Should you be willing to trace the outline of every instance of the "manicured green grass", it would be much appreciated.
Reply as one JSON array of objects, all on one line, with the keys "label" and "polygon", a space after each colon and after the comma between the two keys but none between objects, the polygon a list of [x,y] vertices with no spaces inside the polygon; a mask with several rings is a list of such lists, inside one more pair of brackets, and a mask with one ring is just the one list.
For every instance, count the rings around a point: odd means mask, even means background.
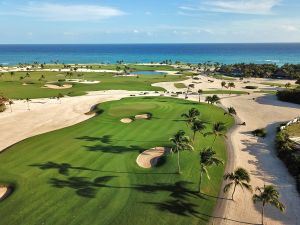
[{"label": "manicured green grass", "polygon": [[224,80],[233,81],[237,79],[232,77],[221,75],[223,74],[215,74],[211,76],[215,78],[215,79]]},{"label": "manicured green grass", "polygon": [[277,91],[265,90],[261,90],[259,91],[254,91],[254,93],[263,93],[276,95]]},{"label": "manicured green grass", "polygon": [[232,91],[228,90],[212,90],[210,91],[205,91],[202,93],[207,94],[248,94],[248,92],[244,91],[240,91],[230,90]]},{"label": "manicured green grass", "polygon": [[[211,180],[204,178],[202,191],[208,195],[201,195],[197,193],[199,176],[199,152],[203,147],[210,146],[212,142],[213,136],[204,137],[198,133],[194,152],[182,152],[181,157],[182,175],[177,174],[176,154],[167,156],[164,164],[152,169],[142,169],[137,166],[136,159],[139,153],[147,149],[157,146],[168,146],[170,137],[180,129],[188,130],[185,122],[181,120],[180,115],[194,106],[201,111],[201,118],[208,122],[206,132],[210,131],[213,122],[224,121],[229,128],[233,123],[232,117],[225,115],[223,110],[211,105],[194,103],[178,99],[142,97],[104,103],[97,107],[103,109],[103,113],[87,121],[71,127],[30,138],[15,145],[0,154],[0,183],[14,184],[15,188],[14,193],[4,201],[0,203],[1,224],[17,225],[22,224],[68,225],[99,224],[104,225],[108,224],[129,225],[141,224],[146,225],[160,224],[191,225],[207,224],[209,217],[212,213],[217,200],[214,196],[218,195],[224,170],[223,166],[209,168]],[[119,119],[144,112],[153,114],[152,120],[139,120],[129,124],[122,124]],[[219,158],[226,160],[225,144],[223,138],[218,138],[215,144],[215,149]]]},{"label": "manicured green grass", "polygon": [[[261,84],[270,86],[275,87],[285,87],[286,84],[271,82],[262,82]],[[297,85],[291,85],[291,88],[293,88],[297,87]]]},{"label": "manicured green grass", "polygon": [[[166,77],[161,75],[140,75],[138,77],[114,77],[114,74],[106,73],[77,73],[73,72],[73,77],[67,77],[67,79],[74,79],[78,78],[82,79],[83,77],[78,77],[78,74],[84,74],[84,79],[91,80],[102,81],[98,84],[79,84],[73,83],[73,87],[69,89],[64,89],[58,90],[46,88],[42,88],[46,82],[58,82],[56,81],[65,79],[66,73],[60,72],[30,72],[30,77],[20,80],[19,77],[25,77],[26,72],[17,72],[12,76],[7,72],[0,80],[0,94],[10,98],[19,99],[49,97],[54,97],[61,93],[64,95],[74,96],[83,95],[88,91],[109,90],[120,90],[143,91],[160,91],[165,90],[159,87],[154,87],[150,85],[159,82],[166,82],[179,81],[185,79],[185,75],[177,76],[171,75]],[[44,76],[46,81],[38,81],[42,74]],[[24,87],[23,83],[29,84]],[[65,82],[60,82],[64,84]]]},{"label": "manicured green grass", "polygon": [[175,87],[180,89],[184,88],[188,88],[187,87],[184,83],[174,83],[174,85]]}]

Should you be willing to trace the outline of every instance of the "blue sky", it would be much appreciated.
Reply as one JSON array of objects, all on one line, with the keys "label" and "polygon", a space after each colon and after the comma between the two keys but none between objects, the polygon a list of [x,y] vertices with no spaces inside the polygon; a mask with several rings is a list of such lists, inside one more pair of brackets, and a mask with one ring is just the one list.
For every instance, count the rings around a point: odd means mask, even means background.
[{"label": "blue sky", "polygon": [[112,1],[106,0],[52,0],[38,1],[16,0],[0,0],[0,43],[126,43],[203,43],[252,42],[300,42],[300,0],[295,0],[172,0],[116,0]]}]

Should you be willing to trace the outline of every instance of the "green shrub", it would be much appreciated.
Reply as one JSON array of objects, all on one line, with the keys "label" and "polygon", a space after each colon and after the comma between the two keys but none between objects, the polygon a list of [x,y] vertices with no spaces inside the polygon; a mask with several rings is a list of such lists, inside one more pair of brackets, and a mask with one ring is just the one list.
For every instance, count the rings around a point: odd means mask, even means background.
[{"label": "green shrub", "polygon": [[6,109],[5,103],[0,103],[0,112],[4,112]]},{"label": "green shrub", "polygon": [[277,94],[278,99],[282,101],[292,102],[293,103],[300,104],[300,89],[295,89],[291,90],[286,90],[278,91]]},{"label": "green shrub", "polygon": [[245,86],[245,89],[257,89],[259,87],[255,86]]},{"label": "green shrub", "polygon": [[253,131],[252,130],[252,134],[255,136],[264,138],[265,136],[266,138],[267,133],[265,129],[257,129]]}]

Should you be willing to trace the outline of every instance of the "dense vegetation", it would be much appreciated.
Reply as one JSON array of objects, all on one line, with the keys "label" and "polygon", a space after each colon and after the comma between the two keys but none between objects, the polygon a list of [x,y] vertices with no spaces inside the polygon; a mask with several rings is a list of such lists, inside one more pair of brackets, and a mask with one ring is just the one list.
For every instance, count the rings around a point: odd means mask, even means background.
[{"label": "dense vegetation", "polygon": [[277,92],[277,96],[279,100],[284,101],[290,102],[298,104],[300,104],[300,88],[295,88],[297,89],[288,89],[282,90]]},{"label": "dense vegetation", "polygon": [[[276,138],[276,142],[278,157],[284,162],[288,169],[291,174],[295,177],[297,185],[298,192],[300,193],[300,157],[299,150],[296,149],[296,146],[294,142],[293,142],[289,139],[290,135],[289,131],[286,128],[278,133]],[[300,124],[298,124],[298,130],[300,130]]]},{"label": "dense vegetation", "polygon": [[285,78],[296,79],[300,78],[300,64],[286,64],[282,66],[281,67],[275,64],[251,64],[239,63],[241,64],[223,65],[219,67],[218,72],[222,73],[223,74],[232,76],[233,75],[237,76],[250,77],[256,77],[265,78],[278,77]]},{"label": "dense vegetation", "polygon": [[[129,98],[118,101],[104,103],[98,106],[103,112],[87,121],[67,128],[30,138],[12,146],[2,153],[0,159],[0,183],[13,185],[15,189],[12,195],[0,204],[1,224],[17,225],[22,224],[54,224],[58,225],[107,224],[131,225],[136,224],[151,225],[155,224],[194,225],[207,224],[213,211],[221,185],[224,171],[224,165],[207,167],[210,176],[210,180],[204,175],[201,186],[201,193],[199,193],[199,173],[200,169],[199,158],[199,151],[215,142],[213,148],[217,157],[226,163],[226,155],[224,139],[224,133],[234,122],[233,118],[224,114],[223,110],[212,105],[190,102],[183,100],[168,98],[161,98],[141,97],[139,98]],[[181,151],[180,156],[181,174],[177,174],[177,158],[175,154],[168,154],[160,166],[150,169],[141,169],[136,163],[136,159],[140,152],[156,146],[171,146],[170,138],[181,129],[192,138],[196,132],[192,132],[181,115],[194,107],[200,111],[200,119],[206,122],[203,133],[212,132],[215,122],[222,122],[223,130],[204,137],[201,133],[197,132],[193,143],[194,151]],[[122,124],[119,119],[142,113],[151,113],[151,120],[137,120],[130,124]]]}]

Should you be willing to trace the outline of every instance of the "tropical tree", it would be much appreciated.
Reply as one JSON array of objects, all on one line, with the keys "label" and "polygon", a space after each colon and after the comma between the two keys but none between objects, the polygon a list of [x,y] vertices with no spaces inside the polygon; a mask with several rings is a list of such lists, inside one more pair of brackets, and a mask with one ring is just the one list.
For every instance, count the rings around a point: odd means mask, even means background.
[{"label": "tropical tree", "polygon": [[226,88],[226,82],[224,81],[222,81],[221,84],[222,90],[225,86]]},{"label": "tropical tree", "polygon": [[235,84],[233,82],[229,82],[231,83],[228,83],[228,87],[230,90],[230,95],[231,93],[232,88],[235,88]]},{"label": "tropical tree", "polygon": [[212,104],[219,103],[220,102],[220,98],[216,95],[213,95],[211,101]]},{"label": "tropical tree", "polygon": [[191,129],[193,132],[193,140],[194,142],[195,138],[197,132],[201,133],[206,127],[205,122],[198,119],[197,119],[193,121],[191,125]]},{"label": "tropical tree", "polygon": [[186,136],[184,131],[183,130],[179,130],[171,139],[170,137],[170,142],[171,142],[173,146],[172,148],[172,152],[177,152],[177,159],[178,171],[179,175],[181,173],[180,160],[180,151],[189,150],[193,150],[193,146],[190,144],[190,140],[188,136]]},{"label": "tropical tree", "polygon": [[287,88],[287,89],[291,87],[292,86],[291,83],[289,83],[289,82],[285,84],[285,88]]},{"label": "tropical tree", "polygon": [[201,95],[203,94],[203,90],[201,89],[200,89],[196,92],[198,92],[199,100],[199,104],[201,101]]},{"label": "tropical tree", "polygon": [[232,200],[234,200],[234,196],[236,189],[237,186],[241,187],[243,190],[244,188],[247,190],[251,192],[252,192],[252,186],[248,183],[250,183],[250,176],[248,172],[243,168],[237,168],[234,172],[225,174],[224,176],[224,180],[228,180],[229,182],[229,183],[225,185],[224,189],[223,190],[226,194],[233,185]]},{"label": "tropical tree", "polygon": [[212,100],[212,96],[207,96],[205,100],[208,104],[211,104]]},{"label": "tropical tree", "polygon": [[266,204],[269,204],[275,207],[281,211],[282,213],[285,209],[285,207],[283,203],[279,201],[280,194],[279,193],[275,188],[274,186],[270,185],[265,185],[262,188],[258,187],[256,189],[259,193],[253,195],[253,202],[255,203],[260,202],[262,203],[261,216],[262,214],[261,220],[262,218],[262,224],[264,225],[264,208]]},{"label": "tropical tree", "polygon": [[29,112],[30,108],[30,105],[29,104],[31,100],[28,98],[26,98],[27,105],[27,109]]},{"label": "tropical tree", "polygon": [[10,108],[11,113],[12,111],[12,104],[13,104],[15,103],[11,100],[8,101]]},{"label": "tropical tree", "polygon": [[200,116],[200,114],[199,110],[195,108],[191,108],[188,112],[189,113],[184,113],[180,116],[184,118],[187,124],[187,125],[191,125],[193,122],[194,121]]},{"label": "tropical tree", "polygon": [[199,193],[201,190],[201,186],[203,174],[204,173],[210,181],[210,177],[208,172],[208,168],[214,165],[218,166],[220,164],[224,164],[224,162],[216,156],[216,152],[210,147],[208,148],[204,148],[200,153],[200,171],[199,188]]},{"label": "tropical tree", "polygon": [[57,97],[56,97],[60,104],[61,104],[61,98],[65,97],[64,96],[62,93],[58,93]]},{"label": "tropical tree", "polygon": [[205,134],[205,136],[212,135],[214,136],[213,143],[212,141],[212,146],[213,146],[215,142],[217,137],[225,137],[226,139],[226,133],[225,135],[226,128],[225,124],[222,122],[218,122],[213,124],[212,131]]}]

